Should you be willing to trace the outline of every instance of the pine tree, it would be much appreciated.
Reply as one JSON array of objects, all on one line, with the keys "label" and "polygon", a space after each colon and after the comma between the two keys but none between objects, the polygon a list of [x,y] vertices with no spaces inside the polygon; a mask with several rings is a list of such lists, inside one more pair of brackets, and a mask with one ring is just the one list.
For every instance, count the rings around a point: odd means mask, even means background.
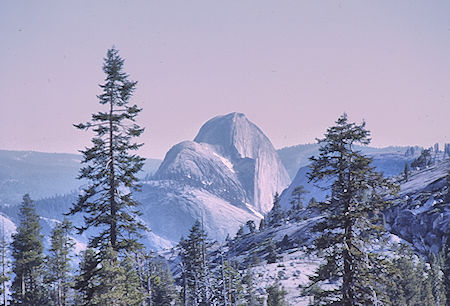
[{"label": "pine tree", "polygon": [[276,250],[276,247],[272,239],[270,238],[267,244],[267,248],[266,249],[268,254],[266,258],[267,259],[267,263],[272,264],[270,263],[274,263],[277,261],[278,257]]},{"label": "pine tree", "polygon": [[436,305],[446,305],[446,298],[445,285],[444,280],[445,282],[444,269],[444,258],[439,253],[437,257],[436,255],[432,253],[428,256],[430,265],[429,273],[428,277],[430,278],[432,289],[433,296],[435,301]]},{"label": "pine tree", "polygon": [[140,305],[144,302],[145,296],[141,286],[139,276],[137,272],[137,265],[135,261],[130,256],[126,256],[120,263],[120,268],[123,272],[124,279],[124,283],[120,285],[122,285],[124,289],[123,291],[124,293],[121,299],[125,305]]},{"label": "pine tree", "polygon": [[0,281],[1,284],[0,293],[3,305],[7,305],[7,283],[10,279],[10,275],[11,271],[10,271],[9,248],[10,243],[7,239],[4,227],[4,222],[2,218],[2,230],[0,238],[0,266],[1,264]]},{"label": "pine tree", "polygon": [[242,237],[244,234],[244,226],[242,225],[241,224],[236,234],[236,238]]},{"label": "pine tree", "polygon": [[426,149],[424,150],[423,150],[420,156],[411,163],[411,167],[416,168],[423,168],[429,166],[431,163],[431,154],[430,149]]},{"label": "pine tree", "polygon": [[99,282],[98,286],[94,292],[91,303],[94,305],[120,305],[125,304],[124,298],[125,296],[125,282],[126,284],[125,272],[119,264],[116,252],[111,247],[107,248],[104,256],[101,261],[98,276]]},{"label": "pine tree", "polygon": [[308,203],[308,208],[317,208],[318,203],[316,199],[313,196]]},{"label": "pine tree", "polygon": [[49,255],[46,259],[47,275],[47,282],[52,286],[52,295],[54,303],[59,306],[63,305],[67,305],[68,293],[72,282],[71,269],[71,261],[73,256],[72,254],[75,244],[73,240],[70,236],[72,229],[72,225],[70,221],[65,218],[62,223],[56,225],[51,234],[51,246],[49,251]]},{"label": "pine tree", "polygon": [[243,295],[243,289],[241,277],[237,267],[228,261],[223,259],[225,258],[222,252],[220,255],[220,263],[218,268],[218,272],[214,284],[214,304],[227,306],[232,305],[237,305],[241,299]]},{"label": "pine tree", "polygon": [[273,206],[270,212],[269,213],[268,220],[270,225],[274,225],[279,223],[283,220],[284,216],[284,214],[280,204],[280,200],[279,195],[278,193],[275,193],[273,202]]},{"label": "pine tree", "polygon": [[[116,252],[109,246],[104,254],[95,251],[94,249],[89,248],[83,252],[83,257],[80,263],[79,273],[75,279],[75,283],[74,288],[79,292],[77,305],[109,305],[113,306],[126,305],[141,305],[146,297],[141,290],[140,281],[136,269],[136,264],[129,256],[120,261]],[[102,254],[102,258],[98,257]]]},{"label": "pine tree", "polygon": [[[388,266],[388,271],[385,276],[385,280],[383,281],[385,290],[388,296],[389,303],[393,305],[415,305],[426,299],[422,290],[424,285],[423,280],[425,273],[423,264],[414,255],[411,249],[405,246],[402,246],[397,255],[390,263]],[[416,260],[420,263],[415,264]]]},{"label": "pine tree", "polygon": [[147,280],[148,292],[150,292],[148,305],[172,305],[176,298],[176,290],[172,276],[169,268],[166,261],[160,257],[150,258],[148,262],[147,276]]},{"label": "pine tree", "polygon": [[404,172],[404,180],[407,181],[408,181],[409,177],[409,173],[410,171],[408,163],[405,163]]},{"label": "pine tree", "polygon": [[100,282],[98,274],[99,269],[99,260],[96,252],[93,248],[89,248],[82,252],[82,257],[79,266],[79,270],[78,274],[75,279],[74,289],[78,291],[78,304],[83,305],[88,305],[93,298],[96,291],[100,287]]},{"label": "pine tree", "polygon": [[100,249],[104,252],[109,245],[116,252],[135,250],[143,246],[137,241],[141,236],[140,231],[145,230],[145,226],[136,218],[140,215],[138,208],[139,203],[132,198],[132,192],[139,190],[140,186],[136,174],[142,169],[144,158],[130,152],[138,150],[142,145],[132,140],[141,135],[144,129],[139,127],[135,122],[135,118],[141,110],[136,105],[130,106],[128,104],[137,83],[128,80],[128,75],[122,71],[124,60],[119,57],[118,50],[113,48],[108,51],[104,61],[103,70],[106,75],[105,83],[100,86],[104,92],[98,96],[100,104],[107,106],[105,110],[92,115],[92,121],[75,125],[77,129],[86,130],[92,129],[96,135],[92,140],[92,147],[82,150],[84,167],[80,171],[79,178],[90,182],[80,195],[77,202],[71,209],[69,214],[84,213],[85,224],[77,230],[82,233],[89,228],[99,228],[99,233],[90,239],[89,247]]},{"label": "pine tree", "polygon": [[323,216],[313,228],[317,235],[312,250],[325,254],[324,263],[320,265],[315,275],[311,277],[311,287],[329,281],[341,280],[336,285],[337,289],[325,290],[315,296],[315,303],[331,303],[332,301],[346,305],[354,305],[367,303],[371,304],[378,303],[377,290],[376,286],[372,286],[378,273],[372,269],[378,268],[376,253],[371,253],[371,248],[376,247],[377,241],[383,232],[382,212],[389,203],[382,198],[395,190],[394,186],[380,174],[370,165],[371,159],[362,155],[355,149],[355,145],[366,145],[370,143],[370,132],[366,130],[364,121],[361,125],[348,122],[346,113],[337,120],[336,125],[328,129],[324,139],[319,140],[320,147],[319,156],[310,158],[312,162],[309,180],[315,183],[322,180],[331,181],[331,197],[324,202],[318,203],[319,209]]},{"label": "pine tree", "polygon": [[43,304],[46,301],[43,283],[43,248],[41,231],[41,227],[39,221],[39,217],[36,213],[34,203],[28,194],[25,194],[20,209],[20,222],[17,228],[17,233],[13,235],[12,249],[13,265],[12,271],[15,275],[11,288],[13,293],[12,295],[14,303],[18,304],[37,305]]},{"label": "pine tree", "polygon": [[262,218],[259,225],[259,229],[258,227],[259,231],[260,231],[264,230],[266,226],[266,222],[265,218]]},{"label": "pine tree", "polygon": [[256,226],[254,221],[252,220],[248,220],[246,224],[248,229],[250,230],[248,231],[252,234],[255,233],[256,229]]},{"label": "pine tree", "polygon": [[449,143],[445,143],[444,146],[444,158],[446,158],[450,157],[450,145]]},{"label": "pine tree", "polygon": [[281,287],[281,286],[278,279],[276,279],[274,283],[270,286],[266,288],[267,294],[268,292],[267,302],[267,306],[282,306],[287,305],[287,303],[285,299],[287,293],[283,287]]},{"label": "pine tree", "polygon": [[252,306],[256,306],[263,305],[263,298],[258,297],[256,293],[256,288],[255,281],[252,270],[251,269],[247,269],[242,278],[242,282],[244,291],[244,297],[245,305]]},{"label": "pine tree", "polygon": [[303,208],[303,202],[304,196],[306,193],[310,193],[304,188],[305,187],[301,185],[296,187],[295,187],[291,194],[293,198],[291,202],[293,211],[301,211]]},{"label": "pine tree", "polygon": [[207,234],[203,229],[199,221],[196,221],[191,229],[188,237],[186,240],[182,239],[180,243],[182,276],[182,299],[184,305],[210,305],[212,297],[212,292],[207,256]]},{"label": "pine tree", "polygon": [[[430,278],[428,274],[425,278],[424,276],[422,283],[420,301],[421,305],[428,306],[437,306],[433,295],[433,287],[431,278]],[[424,268],[423,271],[427,271]]]},{"label": "pine tree", "polygon": [[[443,262],[444,282],[444,287],[446,294],[446,300],[448,304],[450,301],[450,240],[447,236],[447,238],[441,251],[442,252]],[[446,177],[449,179],[450,175]]]},{"label": "pine tree", "polygon": [[[446,181],[447,189],[444,201],[447,205],[450,204],[450,172],[449,170],[446,177]],[[447,243],[449,243],[450,238],[447,238]]]}]

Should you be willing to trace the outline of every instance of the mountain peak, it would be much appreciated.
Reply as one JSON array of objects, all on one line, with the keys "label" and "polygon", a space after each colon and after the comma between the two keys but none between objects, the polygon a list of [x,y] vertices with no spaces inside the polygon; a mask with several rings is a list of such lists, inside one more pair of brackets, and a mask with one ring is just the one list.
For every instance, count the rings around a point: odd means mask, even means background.
[{"label": "mountain peak", "polygon": [[235,112],[222,116],[217,116],[204,123],[194,141],[183,142],[173,147],[167,154],[160,168],[154,177],[161,180],[175,180],[195,188],[201,188],[239,207],[251,207],[260,213],[267,213],[272,206],[273,195],[283,190],[290,182],[289,177],[276,152],[271,142],[257,126],[248,120],[244,114]]},{"label": "mountain peak", "polygon": [[270,151],[274,150],[273,146],[270,141],[258,127],[247,119],[243,113],[234,112],[229,114],[215,117],[206,122],[201,128],[194,141],[198,143],[206,143],[214,146],[222,155],[234,158],[255,158],[263,151],[269,149]]}]

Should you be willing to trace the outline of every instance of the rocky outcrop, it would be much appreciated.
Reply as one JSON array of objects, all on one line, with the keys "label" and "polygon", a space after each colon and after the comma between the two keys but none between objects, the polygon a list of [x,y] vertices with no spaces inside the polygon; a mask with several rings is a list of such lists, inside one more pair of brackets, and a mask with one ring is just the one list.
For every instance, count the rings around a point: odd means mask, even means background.
[{"label": "rocky outcrop", "polygon": [[450,217],[449,184],[450,159],[446,159],[438,162],[428,168],[418,171],[412,173],[407,181],[401,180],[399,196],[394,206],[386,211],[386,223],[389,230],[393,233],[408,241],[418,250],[424,253],[431,252],[438,252],[450,235],[449,228]]}]

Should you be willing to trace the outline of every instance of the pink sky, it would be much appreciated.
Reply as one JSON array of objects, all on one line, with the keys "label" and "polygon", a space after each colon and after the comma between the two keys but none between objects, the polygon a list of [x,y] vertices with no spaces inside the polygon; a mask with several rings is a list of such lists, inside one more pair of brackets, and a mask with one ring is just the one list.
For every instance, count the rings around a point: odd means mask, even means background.
[{"label": "pink sky", "polygon": [[167,150],[177,142],[194,138],[201,125],[211,117],[235,111],[244,113],[263,130],[277,148],[315,141],[345,110],[354,121],[366,120],[375,146],[402,145],[430,146],[436,142],[450,142],[450,1],[322,1],[195,1],[0,1],[0,90],[1,96],[0,129],[0,149],[73,153],[87,145],[92,134],[76,130],[71,124],[89,120],[91,113],[102,109],[95,96],[104,77],[101,67],[107,49],[114,44],[125,59],[125,71],[139,83],[133,102],[144,108],[139,120],[147,129],[141,140],[146,143],[141,154],[147,157],[162,158]]}]

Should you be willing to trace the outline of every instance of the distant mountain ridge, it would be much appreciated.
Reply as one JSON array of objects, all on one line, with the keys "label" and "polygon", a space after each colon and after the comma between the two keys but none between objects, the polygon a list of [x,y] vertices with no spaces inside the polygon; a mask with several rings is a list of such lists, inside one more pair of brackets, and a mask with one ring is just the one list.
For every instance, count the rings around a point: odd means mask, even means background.
[{"label": "distant mountain ridge", "polygon": [[[77,191],[83,182],[76,179],[79,173],[81,159],[81,155],[65,153],[50,153],[30,151],[18,151],[0,150],[0,205],[16,205],[21,202],[22,198],[25,193],[29,193],[32,198],[36,200],[55,196],[68,194]],[[147,174],[152,174],[156,171],[162,160],[154,159],[147,159],[141,175],[143,177]]]},{"label": "distant mountain ridge", "polygon": [[[310,164],[309,158],[312,156],[318,156],[320,144],[314,143],[312,144],[301,144],[282,148],[277,150],[277,152],[281,159],[291,178],[293,180],[299,169]],[[369,155],[384,154],[390,153],[398,155],[404,155],[410,158],[417,157],[423,148],[416,146],[393,146],[378,148],[367,146],[360,146],[359,149],[364,153]]]},{"label": "distant mountain ridge", "polygon": [[[233,113],[223,116],[218,116],[207,121],[201,128],[193,141],[185,141],[175,145],[168,151],[164,160],[148,160],[141,177],[143,181],[143,191],[134,195],[142,204],[143,220],[153,230],[148,236],[149,245],[155,248],[169,247],[178,241],[181,235],[185,234],[196,220],[202,220],[205,228],[213,239],[223,239],[229,234],[233,235],[243,223],[249,220],[257,221],[271,209],[274,192],[281,192],[281,202],[284,209],[289,207],[293,188],[302,184],[311,192],[307,197],[315,197],[319,200],[326,196],[326,192],[307,182],[308,166],[300,167],[295,170],[296,175],[292,183],[284,165],[288,165],[291,174],[296,164],[307,165],[309,157],[317,154],[318,144],[309,144],[286,148],[276,151],[270,141],[259,128],[240,113]],[[12,221],[16,220],[17,206],[25,193],[29,193],[36,202],[37,210],[45,222],[49,224],[62,217],[76,199],[79,186],[83,183],[76,179],[80,166],[80,155],[71,154],[45,153],[26,151],[0,151],[0,204],[1,212]],[[407,147],[372,148],[368,147],[362,150],[373,158],[375,167],[389,176],[397,175],[403,171],[405,163],[410,163],[420,152],[419,147],[413,155]],[[75,223],[81,222],[81,217],[73,219]],[[50,231],[50,225],[46,225],[45,230]]]},{"label": "distant mountain ridge", "polygon": [[81,156],[75,154],[53,153],[46,153],[30,151],[8,151],[0,150],[0,205],[15,205],[21,202],[22,198],[25,193],[29,193],[34,199],[38,199],[51,196],[58,194],[65,194],[78,189],[81,183],[76,179],[80,166]]}]

